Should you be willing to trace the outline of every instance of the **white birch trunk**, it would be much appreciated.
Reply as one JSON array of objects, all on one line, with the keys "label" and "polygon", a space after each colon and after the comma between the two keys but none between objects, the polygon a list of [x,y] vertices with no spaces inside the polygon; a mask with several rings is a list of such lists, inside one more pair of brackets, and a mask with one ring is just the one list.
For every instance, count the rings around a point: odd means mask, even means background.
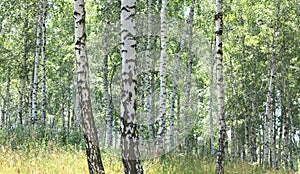
[{"label": "white birch trunk", "polygon": [[223,63],[222,65],[223,59],[222,43],[223,23],[222,0],[216,0],[216,7],[215,22],[216,28],[215,32],[216,36],[216,44],[217,76],[217,84],[218,104],[219,126],[218,145],[218,149],[216,163],[216,173],[219,174],[223,174],[224,172],[224,167],[226,139],[226,125],[224,107],[224,95],[223,74]]},{"label": "white birch trunk", "polygon": [[[270,153],[271,156],[270,156],[272,163],[271,165],[273,166],[273,158],[275,158],[275,152],[273,148],[271,147],[274,145],[273,138],[273,132],[272,105],[272,99],[273,85],[275,66],[276,66],[275,61],[275,57],[273,54],[272,59],[271,61],[270,59],[270,69],[268,89],[267,95],[266,110],[266,114],[264,126],[264,165],[268,167],[269,159],[268,151],[271,150]],[[270,140],[270,144],[269,142]]]},{"label": "white birch trunk", "polygon": [[40,0],[40,4],[39,9],[37,26],[36,37],[36,49],[35,56],[33,80],[33,85],[32,98],[31,123],[33,127],[35,126],[37,111],[37,100],[38,84],[38,80],[39,64],[40,54],[41,40],[41,34],[42,16],[42,12],[43,4],[42,0]]},{"label": "white birch trunk", "polygon": [[166,66],[167,44],[167,21],[166,16],[167,4],[167,0],[162,0],[161,15],[161,46],[160,65],[160,101],[159,118],[159,122],[157,136],[157,152],[161,154],[164,150],[163,143],[163,136],[165,132],[165,125],[166,105]]},{"label": "white birch trunk", "polygon": [[188,64],[187,81],[187,85],[185,93],[186,100],[184,104],[183,112],[184,130],[185,136],[184,141],[185,147],[185,151],[187,154],[188,140],[187,136],[189,131],[189,125],[188,114],[187,112],[189,108],[190,98],[191,83],[192,73],[192,65],[193,61],[191,56],[192,56],[191,54],[193,34],[193,26],[194,8],[195,0],[193,0],[192,3],[189,19],[189,29],[188,48],[188,52],[187,56]]},{"label": "white birch trunk", "polygon": [[9,125],[9,121],[10,117],[8,109],[10,104],[10,96],[11,80],[11,69],[9,64],[8,66],[7,75],[6,90],[5,95],[3,99],[1,113],[2,117],[1,118],[1,128],[3,129],[7,128],[6,129],[10,128],[8,127]]},{"label": "white birch trunk", "polygon": [[46,20],[47,4],[47,0],[42,0],[43,5],[42,26],[42,47],[41,51],[42,59],[42,94],[41,99],[42,97],[42,120],[41,118],[42,124],[44,130],[46,126],[46,68],[46,57],[45,53],[46,49]]},{"label": "white birch trunk", "polygon": [[177,83],[178,69],[180,65],[181,58],[184,47],[186,34],[187,29],[188,25],[188,22],[187,22],[184,27],[184,29],[181,37],[180,48],[177,56],[175,65],[173,71],[172,91],[171,96],[170,113],[170,118],[169,116],[170,122],[170,149],[174,147],[174,122],[175,104],[175,99],[177,88]]},{"label": "white birch trunk", "polygon": [[210,66],[210,90],[209,107],[209,111],[210,129],[210,149],[211,155],[213,155],[215,154],[214,143],[214,134],[213,127],[214,129],[213,120],[213,100],[214,96],[213,96],[214,76],[214,62],[213,45],[213,40],[211,40],[210,53],[211,51]]},{"label": "white birch trunk", "polygon": [[[26,74],[27,64],[27,45],[28,40],[27,36],[28,28],[28,18],[27,14],[25,14],[24,19],[23,44],[23,53],[22,68],[22,72],[20,86],[20,90],[18,98],[18,106],[17,117],[19,121],[19,123],[18,121],[20,127],[23,128],[23,98],[25,87]],[[28,1],[26,0],[26,5],[25,3],[24,11],[27,12],[27,3]]]},{"label": "white birch trunk", "polygon": [[149,134],[149,144],[152,145],[153,137],[154,139],[153,130],[153,115],[151,112],[151,86],[150,63],[150,55],[152,39],[152,9],[151,11],[152,5],[152,0],[148,0],[148,37],[146,51],[145,55],[146,63],[146,104],[146,105],[147,125]]},{"label": "white birch trunk", "polygon": [[[108,9],[105,9],[105,26],[104,30],[103,49],[104,54],[103,65],[103,83],[104,97],[106,113],[106,131],[105,142],[107,147],[111,147],[112,145],[112,139],[113,127],[112,123],[113,123],[111,112],[111,102],[108,87],[108,46],[109,28],[108,29],[109,24]],[[107,7],[109,4],[110,3],[106,3]]]},{"label": "white birch trunk", "polygon": [[98,138],[92,110],[91,98],[90,94],[89,75],[89,67],[87,54],[86,41],[85,16],[86,13],[85,8],[84,0],[74,0],[74,8],[75,30],[75,43],[76,65],[76,72],[78,103],[80,111],[81,125],[86,146],[86,152],[89,170],[90,174],[99,173],[104,173],[104,169],[101,157]]},{"label": "white birch trunk", "polygon": [[138,124],[137,120],[136,109],[137,105],[136,100],[137,79],[136,74],[136,39],[135,41],[136,33],[135,27],[136,25],[135,20],[135,16],[136,0],[122,0],[121,5],[121,44],[122,66],[121,108],[120,123],[121,137],[122,159],[124,166],[124,173],[127,174],[135,173],[136,174],[142,174],[143,170],[140,159],[140,155],[138,145]]}]

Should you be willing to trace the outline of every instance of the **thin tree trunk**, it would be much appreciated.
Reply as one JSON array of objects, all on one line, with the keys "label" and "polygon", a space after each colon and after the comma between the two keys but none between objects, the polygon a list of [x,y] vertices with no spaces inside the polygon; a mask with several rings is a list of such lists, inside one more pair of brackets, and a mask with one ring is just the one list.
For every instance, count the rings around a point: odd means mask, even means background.
[{"label": "thin tree trunk", "polygon": [[283,85],[282,83],[283,88],[281,94],[280,93],[281,101],[281,108],[283,120],[283,134],[284,138],[283,151],[283,155],[284,167],[287,171],[288,167],[288,159],[289,141],[289,119],[286,108],[287,103],[286,102],[286,98],[284,94],[286,94],[286,88],[285,71],[285,65],[286,67],[284,60],[282,60],[282,70],[281,75],[283,80],[282,81]]},{"label": "thin tree trunk", "polygon": [[223,59],[222,42],[223,24],[222,0],[216,0],[216,12],[215,17],[216,33],[216,49],[217,71],[217,82],[218,104],[219,126],[218,144],[218,148],[216,164],[216,173],[219,174],[223,174],[224,172],[224,160],[225,156],[226,136],[226,125],[224,107],[224,97],[223,76],[223,67],[222,63]]},{"label": "thin tree trunk", "polygon": [[[250,118],[249,104],[247,102],[248,99],[245,98],[244,101],[245,99],[245,114],[244,112],[245,116],[244,126],[245,132],[245,147],[246,145],[245,152],[245,158],[248,162],[248,158],[250,157],[250,150],[251,148],[249,135],[250,133],[249,127],[250,129],[250,120],[249,116]],[[247,92],[245,90],[246,96],[248,96]]]},{"label": "thin tree trunk", "polygon": [[[250,146],[251,144],[249,151],[250,149],[250,160],[251,162],[255,162],[257,161],[256,146],[256,129],[253,124],[253,121],[250,128],[250,137],[249,142],[250,140]],[[255,98],[252,104],[252,118],[256,118],[256,106],[257,108],[256,104],[256,100]]]},{"label": "thin tree trunk", "polygon": [[154,139],[153,124],[153,116],[151,112],[151,87],[150,63],[150,55],[152,40],[152,0],[148,0],[148,37],[146,51],[145,55],[146,63],[146,79],[145,77],[146,83],[146,108],[147,120],[147,124],[149,135],[149,144],[152,145],[153,137]]},{"label": "thin tree trunk", "polygon": [[187,138],[189,126],[188,114],[187,112],[189,108],[190,98],[191,83],[192,73],[192,65],[193,61],[192,56],[192,48],[193,30],[193,26],[194,8],[195,0],[193,0],[192,3],[189,19],[191,21],[187,22],[191,25],[189,25],[189,29],[188,48],[187,61],[188,59],[187,85],[185,93],[186,99],[183,110],[184,130],[185,136],[184,140],[185,144],[185,153],[187,153],[187,148],[189,143]]},{"label": "thin tree trunk", "polygon": [[66,127],[65,112],[65,104],[66,98],[64,90],[64,85],[62,91],[62,97],[61,108],[61,112],[62,126],[62,130],[61,128],[62,132],[62,139],[63,143],[66,143]]},{"label": "thin tree trunk", "polygon": [[[176,60],[176,62],[173,71],[172,91],[171,95],[170,114],[170,149],[173,148],[174,148],[174,124],[175,102],[177,87],[177,81],[178,71],[180,64],[181,58],[185,44],[185,39],[188,27],[190,24],[193,11],[193,7],[194,1],[188,18],[183,30],[181,38],[180,47]],[[187,101],[186,103],[188,103]]]},{"label": "thin tree trunk", "polygon": [[291,112],[291,108],[288,108],[288,110],[290,117],[289,116],[290,122],[290,130],[289,134],[290,132],[289,139],[289,159],[290,169],[294,171],[295,171],[294,164],[294,159],[293,154],[295,146],[294,144],[295,140],[294,139],[296,132],[295,128],[294,127],[294,123],[292,115],[294,115]]},{"label": "thin tree trunk", "polygon": [[[231,157],[234,161],[237,155],[236,146],[236,136],[235,125],[234,127],[235,120],[237,120],[235,116],[234,118],[235,113],[234,115],[232,111],[231,112],[231,123],[230,127],[231,131]],[[231,90],[231,94],[232,96],[230,97],[234,98],[235,93],[234,86],[234,82],[235,84],[234,79],[233,69],[234,65],[233,67],[232,57],[230,55],[230,76]]]},{"label": "thin tree trunk", "polygon": [[[269,146],[270,148],[270,158],[272,162],[271,165],[272,166],[276,165],[275,163],[273,164],[275,156],[274,148],[273,135],[272,107],[272,95],[273,89],[274,73],[276,64],[275,63],[275,55],[273,55],[270,64],[269,84],[267,95],[266,112],[264,131],[264,165],[267,166],[268,166],[269,154],[268,156]],[[269,142],[270,138],[271,140],[269,144]]]},{"label": "thin tree trunk", "polygon": [[[279,93],[280,100],[279,98],[280,102],[280,119],[279,117],[280,125],[279,135],[278,146],[278,153],[276,167],[278,170],[281,166],[282,152],[283,151],[282,146],[282,142],[283,130],[284,122],[283,124],[284,120],[283,107],[282,94],[283,90],[281,90],[280,91],[280,95]],[[282,78],[284,78],[283,76]],[[282,89],[282,85],[281,88]]]},{"label": "thin tree trunk", "polygon": [[210,128],[210,149],[211,155],[213,155],[215,154],[214,143],[214,134],[213,127],[214,129],[213,120],[213,100],[214,94],[213,96],[214,76],[214,62],[213,45],[213,40],[211,40],[210,49],[210,82],[210,89],[209,106],[209,110]]},{"label": "thin tree trunk", "polygon": [[[23,41],[23,55],[22,66],[22,70],[20,86],[20,90],[18,98],[18,112],[17,110],[18,115],[17,117],[19,121],[19,125],[22,129],[23,127],[23,97],[25,88],[25,84],[27,69],[27,46],[28,38],[27,40],[28,24],[28,18],[27,13],[24,14],[27,16],[24,16]],[[24,10],[26,12],[27,10],[27,4],[28,4],[27,0],[26,1],[26,2]]]},{"label": "thin tree trunk", "polygon": [[95,174],[104,173],[104,169],[101,157],[98,138],[92,110],[91,98],[90,94],[89,73],[89,67],[87,54],[86,43],[85,15],[86,14],[84,0],[74,0],[74,8],[75,30],[75,42],[76,64],[76,77],[77,83],[78,101],[80,113],[82,131],[85,139],[87,160],[90,174]]},{"label": "thin tree trunk", "polygon": [[[157,48],[157,38],[155,38],[154,41],[154,45],[153,59],[151,67],[151,77],[150,81],[151,85],[151,108],[149,109],[151,109],[150,113],[151,111],[151,128],[152,132],[151,133],[153,137],[154,140],[155,137],[155,133],[154,122],[155,122],[154,118],[156,114],[156,82],[155,78],[156,76],[156,72],[155,68],[157,61],[157,54],[156,56]],[[152,142],[150,141],[151,148],[153,145],[153,141]],[[149,133],[150,135],[150,132]]]},{"label": "thin tree trunk", "polygon": [[136,43],[135,16],[136,0],[122,0],[121,5],[121,47],[122,63],[122,67],[121,108],[120,123],[121,137],[122,159],[124,166],[124,174],[142,174],[143,172],[138,145],[138,125],[136,113],[136,90],[137,86],[136,69]]},{"label": "thin tree trunk", "polygon": [[9,120],[8,122],[10,116],[8,111],[8,107],[10,104],[10,96],[11,80],[11,70],[10,65],[8,65],[7,76],[6,90],[5,95],[3,99],[1,112],[2,116],[1,121],[2,124],[1,125],[2,127],[0,128],[5,129],[5,128],[8,129],[9,127],[8,128],[9,124]]},{"label": "thin tree trunk", "polygon": [[40,50],[41,44],[40,46],[41,34],[42,18],[43,0],[40,0],[40,4],[39,8],[38,19],[36,35],[36,48],[34,66],[33,78],[33,82],[32,101],[32,110],[31,119],[31,123],[33,127],[35,126],[37,111],[37,100],[38,84],[38,80],[39,64],[40,54]]},{"label": "thin tree trunk", "polygon": [[24,127],[25,127],[30,124],[31,124],[32,107],[32,103],[33,87],[33,72],[30,76],[29,74],[29,82],[30,82],[29,84],[28,97],[27,96],[28,102],[28,112],[27,110],[29,118],[25,119],[23,119],[24,121]]},{"label": "thin tree trunk", "polygon": [[103,49],[104,54],[103,65],[103,82],[104,98],[106,113],[106,136],[105,142],[107,147],[111,147],[112,145],[112,134],[113,128],[112,130],[113,125],[112,124],[113,122],[111,112],[111,102],[109,93],[108,88],[108,47],[109,27],[109,23],[108,2],[106,2],[107,7],[105,10],[105,26],[104,30]]},{"label": "thin tree trunk", "polygon": [[167,21],[166,17],[167,7],[167,0],[162,0],[161,15],[161,46],[160,65],[160,101],[159,118],[159,122],[157,136],[157,152],[159,153],[163,153],[164,149],[163,144],[163,137],[165,130],[165,125],[166,105],[166,64],[167,46],[166,48],[167,40]]},{"label": "thin tree trunk", "polygon": [[74,117],[73,114],[71,106],[72,96],[72,90],[71,86],[72,82],[72,74],[73,74],[71,70],[72,69],[73,61],[71,61],[69,62],[70,70],[68,72],[68,86],[67,88],[68,92],[67,111],[67,115],[68,121],[67,119],[67,124],[68,138],[70,134],[70,131],[72,124],[74,120],[73,117]]},{"label": "thin tree trunk", "polygon": [[180,119],[181,114],[180,109],[181,111],[181,107],[180,98],[181,100],[180,94],[177,94],[177,129],[176,134],[177,144],[180,144],[181,139],[180,138],[180,134],[181,130],[180,132],[181,124],[181,117]]},{"label": "thin tree trunk", "polygon": [[41,51],[42,57],[42,97],[41,95],[42,101],[42,120],[41,118],[42,124],[44,130],[46,126],[46,68],[46,57],[45,53],[46,49],[46,22],[47,4],[47,0],[43,0],[43,7],[42,24],[42,47]]}]

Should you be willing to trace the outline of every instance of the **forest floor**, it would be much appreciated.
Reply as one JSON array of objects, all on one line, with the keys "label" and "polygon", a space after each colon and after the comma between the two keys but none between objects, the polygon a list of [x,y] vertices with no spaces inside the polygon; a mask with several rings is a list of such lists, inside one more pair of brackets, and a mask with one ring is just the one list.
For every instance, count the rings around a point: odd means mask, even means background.
[{"label": "forest floor", "polygon": [[[46,146],[34,145],[34,144],[27,147],[23,147],[17,150],[13,150],[4,146],[0,147],[0,174],[88,174],[88,169],[84,151],[75,149],[74,147],[61,148],[53,144],[49,144]],[[163,159],[153,159],[143,162],[144,172],[146,174],[178,174],[176,173],[185,174],[213,174],[215,171],[215,165],[213,161],[202,157],[186,157],[182,155],[178,155],[175,157],[166,157]],[[265,170],[258,166],[240,162],[226,163],[225,173],[230,174],[266,174],[264,173],[274,174],[293,173],[276,170]],[[103,152],[102,156],[104,163],[106,174],[123,174],[123,167],[120,159]]]}]

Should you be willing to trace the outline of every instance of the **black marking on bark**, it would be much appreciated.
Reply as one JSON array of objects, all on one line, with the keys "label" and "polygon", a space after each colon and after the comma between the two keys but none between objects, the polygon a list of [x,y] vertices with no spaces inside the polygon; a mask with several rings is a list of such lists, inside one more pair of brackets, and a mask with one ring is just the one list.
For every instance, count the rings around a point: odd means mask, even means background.
[{"label": "black marking on bark", "polygon": [[223,55],[223,52],[220,48],[218,51],[217,49],[217,54]]},{"label": "black marking on bark", "polygon": [[215,14],[215,20],[222,19],[223,13],[221,12],[217,12],[219,13]]},{"label": "black marking on bark", "polygon": [[216,31],[215,30],[215,34],[220,35],[222,35],[223,31],[224,30],[220,29]]},{"label": "black marking on bark", "polygon": [[124,11],[129,12],[131,11],[127,9],[128,6],[125,7],[124,5],[121,9],[121,11],[126,10]]},{"label": "black marking on bark", "polygon": [[74,16],[80,15],[81,14],[76,11],[74,11]]}]

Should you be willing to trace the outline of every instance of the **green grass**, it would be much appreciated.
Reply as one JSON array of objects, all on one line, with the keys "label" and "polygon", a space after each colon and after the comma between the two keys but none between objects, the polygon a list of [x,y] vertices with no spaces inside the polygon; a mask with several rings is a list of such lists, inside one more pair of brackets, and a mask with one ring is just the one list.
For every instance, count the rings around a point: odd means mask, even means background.
[{"label": "green grass", "polygon": [[[12,150],[6,146],[2,146],[0,150],[0,174],[4,174],[8,173],[13,174],[17,173],[26,174],[82,174],[88,173],[87,163],[85,157],[85,152],[82,150],[75,150],[75,148],[70,146],[63,148],[49,142],[47,146],[43,146],[35,144],[28,146],[19,147],[14,150]],[[183,155],[167,156],[162,159],[154,159],[143,161],[144,170],[146,174],[209,174],[215,172],[215,165],[214,160],[208,159],[204,157],[187,157]],[[252,165],[242,162],[236,162],[234,163],[227,163],[225,173],[230,174],[261,174],[270,173],[274,174],[293,173],[276,170],[266,170],[256,165]],[[120,158],[110,155],[107,153],[102,152],[105,169],[107,174],[119,174],[123,173],[123,166]]]}]

